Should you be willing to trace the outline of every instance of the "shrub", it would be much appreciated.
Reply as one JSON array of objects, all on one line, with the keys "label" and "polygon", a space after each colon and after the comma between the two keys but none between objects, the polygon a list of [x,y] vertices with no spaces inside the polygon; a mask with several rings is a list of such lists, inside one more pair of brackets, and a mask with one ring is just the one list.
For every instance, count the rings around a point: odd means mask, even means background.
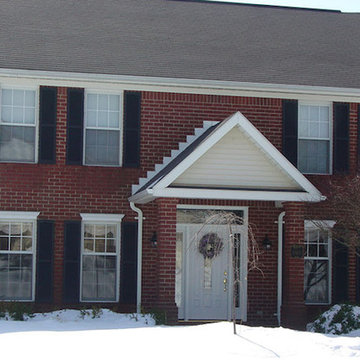
[{"label": "shrub", "polygon": [[335,305],[327,311],[322,314],[312,323],[308,324],[307,329],[308,331],[321,333],[341,335],[339,334],[346,334],[352,331],[360,328],[360,307],[354,306],[347,304],[341,304],[339,305]]}]

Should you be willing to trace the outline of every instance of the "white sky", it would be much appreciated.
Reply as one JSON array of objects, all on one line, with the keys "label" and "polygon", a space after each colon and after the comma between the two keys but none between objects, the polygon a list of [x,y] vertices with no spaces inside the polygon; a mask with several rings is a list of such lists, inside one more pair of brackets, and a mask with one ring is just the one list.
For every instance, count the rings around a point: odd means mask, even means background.
[{"label": "white sky", "polygon": [[284,6],[297,7],[312,8],[323,9],[340,10],[343,12],[360,12],[360,0],[212,0],[215,1],[219,1],[232,2],[252,4],[273,5]]}]

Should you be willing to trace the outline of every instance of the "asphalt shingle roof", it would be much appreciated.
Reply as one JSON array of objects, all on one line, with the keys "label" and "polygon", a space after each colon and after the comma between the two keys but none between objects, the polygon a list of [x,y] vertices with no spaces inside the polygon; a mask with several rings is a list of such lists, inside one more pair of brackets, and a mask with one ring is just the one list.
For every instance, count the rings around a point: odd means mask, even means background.
[{"label": "asphalt shingle roof", "polygon": [[0,68],[22,69],[158,77],[284,84],[360,88],[360,14],[348,14],[344,13],[258,6],[163,0],[73,0],[64,1],[46,0],[0,0]]}]

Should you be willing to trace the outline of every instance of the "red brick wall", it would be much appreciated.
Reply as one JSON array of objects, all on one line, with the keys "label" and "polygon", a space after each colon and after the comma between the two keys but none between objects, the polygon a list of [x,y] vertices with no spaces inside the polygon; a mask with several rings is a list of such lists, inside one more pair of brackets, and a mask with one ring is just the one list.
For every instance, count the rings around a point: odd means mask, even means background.
[{"label": "red brick wall", "polygon": [[[61,303],[62,288],[63,222],[67,220],[80,220],[79,213],[121,213],[126,215],[123,221],[133,221],[136,214],[130,208],[127,199],[131,192],[131,185],[137,183],[139,176],[145,176],[147,170],[153,170],[155,163],[161,163],[164,156],[169,156],[172,149],[176,149],[179,142],[186,140],[186,136],[193,134],[195,127],[202,127],[203,121],[220,121],[237,111],[241,111],[277,148],[281,150],[282,124],[282,101],[278,99],[252,98],[228,96],[142,92],[141,169],[131,169],[111,167],[83,166],[65,165],[66,140],[66,115],[67,103],[66,88],[58,88],[56,165],[0,163],[0,209],[11,211],[40,211],[40,218],[56,220],[55,257],[55,302]],[[266,321],[271,322],[276,311],[277,231],[276,217],[283,209],[275,208],[273,203],[258,202],[206,201],[182,201],[182,203],[249,206],[250,222],[255,224],[255,236],[260,242],[267,233],[273,244],[273,248],[267,252],[262,252],[260,260],[262,273],[254,271],[249,274],[249,318],[253,321]],[[141,206],[145,213],[143,245],[143,304],[148,307],[155,306],[159,299],[159,293],[169,291],[161,287],[158,277],[166,267],[159,268],[158,260],[162,257],[158,249],[151,247],[150,241],[153,231],[160,231],[163,235],[167,224],[162,224],[163,212],[159,210],[157,203],[153,203]],[[357,162],[357,104],[351,104],[350,121],[351,136],[350,143],[350,157],[351,173],[355,174]],[[328,210],[325,203],[306,207],[305,218],[324,217]],[[326,194],[326,180],[331,179],[341,181],[341,176],[313,176],[308,178]],[[168,273],[172,271],[173,264],[169,264]],[[351,272],[351,278],[355,276],[353,265]],[[173,275],[169,276],[168,281],[173,282]]]}]

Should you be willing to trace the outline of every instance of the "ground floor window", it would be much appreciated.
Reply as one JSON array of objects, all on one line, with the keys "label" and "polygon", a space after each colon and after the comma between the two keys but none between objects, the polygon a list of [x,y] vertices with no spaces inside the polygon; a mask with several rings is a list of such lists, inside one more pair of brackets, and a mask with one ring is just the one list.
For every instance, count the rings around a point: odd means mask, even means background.
[{"label": "ground floor window", "polygon": [[[81,301],[118,302],[119,288],[119,265],[120,243],[120,223],[122,216],[116,221],[107,220],[101,213],[97,219],[96,215],[90,214],[93,216],[83,216],[83,219],[92,219],[83,221],[82,226],[81,267]],[[113,219],[115,216],[109,215],[109,219]]]},{"label": "ground floor window", "polygon": [[331,271],[331,238],[329,230],[329,222],[319,222],[305,221],[305,245],[304,268],[304,299],[306,304],[326,304],[330,303],[330,289],[331,283],[330,279]]},{"label": "ground floor window", "polygon": [[36,236],[35,238],[36,228],[36,224],[35,219],[39,213],[14,213],[0,212],[0,300],[6,300],[10,301],[14,300],[29,301],[34,300],[35,262]]}]

